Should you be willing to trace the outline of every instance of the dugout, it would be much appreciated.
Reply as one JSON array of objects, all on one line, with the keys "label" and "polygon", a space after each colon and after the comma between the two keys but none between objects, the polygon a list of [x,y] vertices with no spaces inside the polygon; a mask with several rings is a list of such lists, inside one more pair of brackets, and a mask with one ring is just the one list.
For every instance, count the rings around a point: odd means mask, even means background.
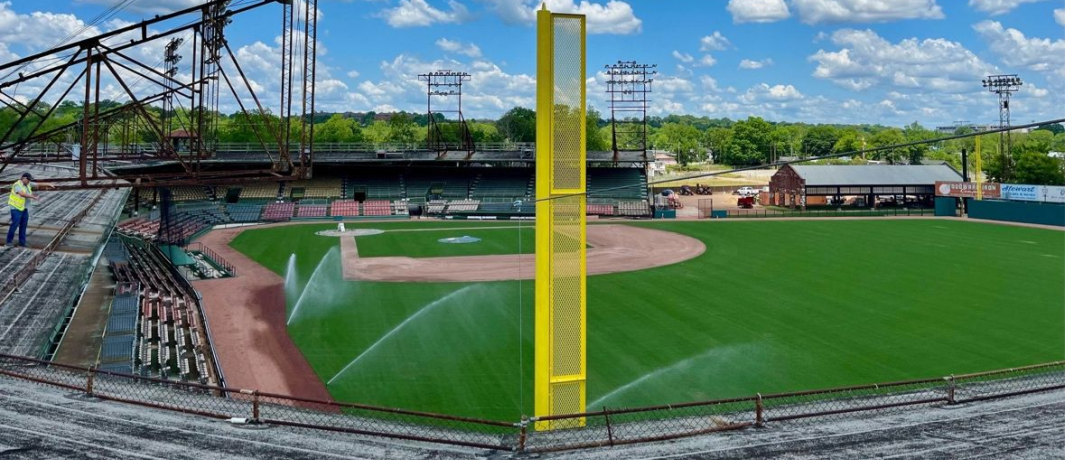
[{"label": "dugout", "polygon": [[848,197],[855,197],[863,206],[872,207],[879,201],[883,203],[890,202],[901,204],[911,201],[923,206],[931,206],[935,195],[935,182],[940,181],[962,181],[961,174],[947,164],[933,165],[784,165],[772,176],[769,186],[769,204],[794,208],[843,202]]}]

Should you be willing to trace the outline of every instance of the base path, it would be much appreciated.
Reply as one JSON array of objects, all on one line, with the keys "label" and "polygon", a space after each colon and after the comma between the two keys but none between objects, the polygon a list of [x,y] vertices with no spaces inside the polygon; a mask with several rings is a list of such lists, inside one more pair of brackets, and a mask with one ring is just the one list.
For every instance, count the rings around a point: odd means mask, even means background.
[{"label": "base path", "polygon": [[248,389],[320,400],[332,400],[330,395],[307,361],[288,335],[286,324],[286,307],[282,278],[229,246],[230,242],[246,227],[212,231],[198,240],[235,266],[237,277],[192,282],[194,287],[202,293],[203,307],[210,326],[213,344],[228,387]]},{"label": "base path", "polygon": [[[420,258],[392,257],[359,258],[355,238],[341,238],[344,278],[350,280],[424,282],[467,282],[533,279],[535,272],[535,254]],[[678,263],[697,257],[706,250],[705,245],[697,239],[676,233],[633,226],[632,225],[588,225],[587,230],[588,242],[592,247],[587,250],[588,274],[593,275],[640,270]]]}]

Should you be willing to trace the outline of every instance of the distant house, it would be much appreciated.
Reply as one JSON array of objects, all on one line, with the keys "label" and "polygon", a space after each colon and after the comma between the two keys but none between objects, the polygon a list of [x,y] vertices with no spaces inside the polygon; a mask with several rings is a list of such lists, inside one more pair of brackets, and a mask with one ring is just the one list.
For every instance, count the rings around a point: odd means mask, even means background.
[{"label": "distant house", "polygon": [[650,166],[650,171],[652,175],[657,174],[664,174],[669,166],[678,164],[675,158],[673,155],[661,150],[650,151],[654,156],[654,161]]},{"label": "distant house", "polygon": [[897,197],[913,196],[920,200],[931,200],[935,193],[935,182],[940,181],[961,181],[961,175],[947,164],[932,165],[784,165],[772,176],[769,186],[769,203],[773,205],[797,207],[828,203],[827,198],[860,197],[870,206],[880,197],[892,196]]}]

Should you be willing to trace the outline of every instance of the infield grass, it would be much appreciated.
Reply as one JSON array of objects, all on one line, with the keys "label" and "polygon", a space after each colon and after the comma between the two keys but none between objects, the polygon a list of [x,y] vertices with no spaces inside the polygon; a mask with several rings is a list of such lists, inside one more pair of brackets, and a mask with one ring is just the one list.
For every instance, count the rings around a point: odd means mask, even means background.
[{"label": "infield grass", "polygon": [[[648,222],[631,224],[686,234],[705,242],[708,251],[693,260],[655,269],[590,277],[588,284],[588,400],[591,409],[666,403],[950,375],[1065,359],[1065,234],[1057,231],[949,220],[883,220],[684,222]],[[296,253],[298,289],[288,308],[303,294],[303,303],[288,330],[336,400],[506,420],[532,413],[532,282],[456,283],[383,283],[343,281],[340,277],[338,239],[314,236],[313,232],[333,225],[303,225],[244,231],[231,245],[284,277],[289,254]],[[413,243],[398,233],[358,238],[360,249],[377,246],[378,254],[436,256],[452,245]],[[356,224],[386,230],[472,227],[472,223],[430,221]],[[481,230],[499,237],[492,250],[517,252],[518,230]]]}]

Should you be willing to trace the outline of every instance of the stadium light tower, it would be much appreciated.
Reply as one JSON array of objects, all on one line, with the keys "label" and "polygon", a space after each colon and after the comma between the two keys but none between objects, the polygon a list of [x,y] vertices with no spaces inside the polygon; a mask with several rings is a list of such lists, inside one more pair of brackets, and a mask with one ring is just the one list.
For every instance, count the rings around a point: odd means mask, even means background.
[{"label": "stadium light tower", "polygon": [[[999,128],[1008,128],[1010,124],[1010,97],[1012,93],[1018,91],[1023,84],[1020,78],[1015,74],[1007,75],[992,75],[981,81],[983,87],[999,95],[999,113],[1000,117]],[[1012,170],[1011,136],[1009,131],[1000,132],[1000,154],[1002,158],[1002,182],[1010,177]]]}]

